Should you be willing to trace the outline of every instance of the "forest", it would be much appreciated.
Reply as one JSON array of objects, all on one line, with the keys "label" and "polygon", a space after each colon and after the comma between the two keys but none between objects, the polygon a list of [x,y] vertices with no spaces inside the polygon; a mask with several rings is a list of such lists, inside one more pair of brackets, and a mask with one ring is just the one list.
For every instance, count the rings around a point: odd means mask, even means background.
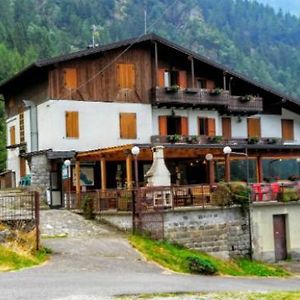
[{"label": "forest", "polygon": [[[183,46],[210,58],[253,79],[277,89],[296,98],[300,98],[300,87],[298,83],[300,72],[300,19],[294,15],[284,13],[256,1],[244,0],[225,0],[219,1],[201,0],[52,0],[0,0],[0,81],[7,79],[25,66],[38,59],[50,57],[86,48],[91,42],[91,26],[95,24],[97,29],[95,33],[96,41],[100,45],[130,37],[139,36],[144,33],[144,11],[147,10],[147,31],[156,33]],[[3,105],[0,100],[0,171],[5,168],[5,131]],[[278,5],[280,0],[275,1]]]}]

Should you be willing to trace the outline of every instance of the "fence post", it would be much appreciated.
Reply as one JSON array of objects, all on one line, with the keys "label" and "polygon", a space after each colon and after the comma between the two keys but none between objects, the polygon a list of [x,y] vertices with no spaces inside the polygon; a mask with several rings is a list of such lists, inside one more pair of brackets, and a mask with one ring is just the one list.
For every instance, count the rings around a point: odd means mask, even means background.
[{"label": "fence post", "polygon": [[40,228],[39,230],[40,224],[40,203],[39,194],[36,190],[34,193],[35,211],[35,216],[36,234],[36,250],[39,250],[40,246]]}]

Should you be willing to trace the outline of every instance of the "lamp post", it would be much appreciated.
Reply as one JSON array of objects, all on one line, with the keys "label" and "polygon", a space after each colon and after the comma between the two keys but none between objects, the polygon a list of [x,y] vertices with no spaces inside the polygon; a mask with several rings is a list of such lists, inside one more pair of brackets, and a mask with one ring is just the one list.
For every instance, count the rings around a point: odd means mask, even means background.
[{"label": "lamp post", "polygon": [[231,147],[227,146],[223,148],[223,152],[225,156],[225,182],[229,182],[231,177],[230,170],[230,155],[232,151]]},{"label": "lamp post", "polygon": [[211,153],[207,153],[209,154],[206,154],[205,158],[208,162],[209,170],[209,183],[211,189],[213,185],[215,180],[214,167],[213,155]]},{"label": "lamp post", "polygon": [[66,159],[63,164],[66,167],[67,171],[68,188],[67,206],[67,209],[71,208],[70,207],[70,194],[71,186],[70,169],[71,161],[68,159]]},{"label": "lamp post", "polygon": [[135,194],[132,201],[132,229],[134,234],[136,230],[135,218],[136,214],[136,201],[138,194],[139,183],[138,174],[138,161],[137,159],[140,152],[140,148],[138,146],[134,146],[131,150],[131,154],[133,155],[134,159],[135,178]]}]

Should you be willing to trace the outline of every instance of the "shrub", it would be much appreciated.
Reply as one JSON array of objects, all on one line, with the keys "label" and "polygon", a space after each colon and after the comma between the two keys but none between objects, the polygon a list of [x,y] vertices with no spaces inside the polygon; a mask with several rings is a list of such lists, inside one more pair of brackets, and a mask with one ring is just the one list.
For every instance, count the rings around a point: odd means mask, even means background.
[{"label": "shrub", "polygon": [[208,260],[201,258],[197,256],[189,256],[191,257],[187,257],[187,261],[189,270],[193,273],[200,274],[211,275],[216,273],[217,271],[216,267]]},{"label": "shrub", "polygon": [[81,207],[83,214],[84,217],[89,220],[94,218],[93,209],[93,200],[91,196],[89,195],[84,195],[82,198],[81,203]]},{"label": "shrub", "polygon": [[231,192],[227,184],[225,183],[220,183],[217,188],[212,194],[211,201],[213,205],[224,207],[225,206],[230,206],[232,203],[232,199]]},{"label": "shrub", "polygon": [[284,191],[279,193],[278,197],[279,201],[286,202],[292,201],[296,201],[300,199],[299,198],[297,192],[295,188],[289,187],[290,188],[285,188]]},{"label": "shrub", "polygon": [[228,184],[231,192],[232,194],[232,200],[233,204],[237,204],[242,206],[241,207],[244,214],[245,213],[249,205],[249,202],[250,190],[246,184],[242,182],[232,182]]}]

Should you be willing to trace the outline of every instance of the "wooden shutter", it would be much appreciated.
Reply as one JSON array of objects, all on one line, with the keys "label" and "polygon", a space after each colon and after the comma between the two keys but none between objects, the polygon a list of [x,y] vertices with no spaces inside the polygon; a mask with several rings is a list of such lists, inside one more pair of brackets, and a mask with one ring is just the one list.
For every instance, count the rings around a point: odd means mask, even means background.
[{"label": "wooden shutter", "polygon": [[210,136],[214,136],[216,135],[216,131],[215,120],[214,118],[208,118],[207,121],[207,135]]},{"label": "wooden shutter", "polygon": [[282,139],[284,140],[288,140],[293,141],[294,139],[294,122],[293,120],[283,119],[281,120],[282,130]]},{"label": "wooden shutter", "polygon": [[118,64],[117,67],[117,72],[118,84],[119,88],[128,88],[133,89],[135,86],[135,66],[132,64]]},{"label": "wooden shutter", "polygon": [[65,83],[65,87],[71,89],[76,89],[77,87],[77,70],[74,68],[68,68],[64,69],[64,75]]},{"label": "wooden shutter", "polygon": [[159,135],[162,136],[166,136],[168,134],[167,131],[167,116],[159,116]]},{"label": "wooden shutter", "polygon": [[253,137],[257,137],[260,138],[261,136],[261,132],[260,119],[258,118],[249,118],[247,119],[248,129],[248,136],[249,138]]},{"label": "wooden shutter", "polygon": [[179,71],[179,86],[184,89],[187,88],[187,76],[186,71]]},{"label": "wooden shutter", "polygon": [[137,137],[136,115],[136,114],[137,113],[120,113],[120,138],[127,139],[136,139]]},{"label": "wooden shutter", "polygon": [[20,173],[20,177],[22,177],[26,175],[26,162],[25,158],[21,157],[20,156],[19,162],[20,166],[19,167]]},{"label": "wooden shutter", "polygon": [[78,113],[77,111],[69,112],[71,111],[67,112],[66,112],[65,116],[66,120],[66,137],[73,138],[78,138],[79,136],[79,126],[78,117]]},{"label": "wooden shutter", "polygon": [[165,69],[158,69],[157,74],[157,79],[158,83],[157,83],[159,87],[165,87],[164,77]]},{"label": "wooden shutter", "polygon": [[231,139],[232,135],[231,128],[231,118],[222,118],[222,134],[224,139]]},{"label": "wooden shutter", "polygon": [[181,117],[181,135],[186,135],[190,134],[188,132],[188,118],[186,117]]},{"label": "wooden shutter", "polygon": [[15,145],[16,143],[15,126],[11,126],[10,129],[10,145]]},{"label": "wooden shutter", "polygon": [[213,89],[215,88],[215,82],[211,80],[207,80],[206,83],[207,89],[210,89],[208,90]]}]

